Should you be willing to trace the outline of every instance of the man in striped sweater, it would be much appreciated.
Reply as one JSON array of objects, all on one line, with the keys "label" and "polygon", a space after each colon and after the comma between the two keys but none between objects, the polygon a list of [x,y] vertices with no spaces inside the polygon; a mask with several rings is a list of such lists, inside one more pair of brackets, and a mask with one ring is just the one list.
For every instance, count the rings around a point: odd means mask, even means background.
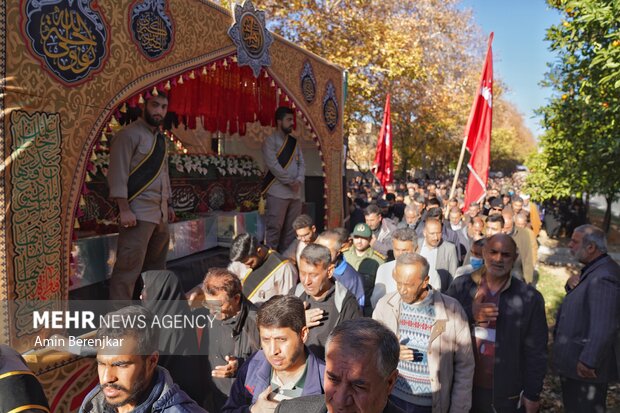
[{"label": "man in striped sweater", "polygon": [[373,318],[384,323],[400,338],[400,360],[398,365],[399,374],[390,399],[397,406],[407,412],[429,413],[434,412],[469,412],[471,401],[472,382],[474,371],[474,359],[469,326],[466,314],[458,301],[432,288],[429,283],[429,262],[417,253],[404,253],[397,258],[393,276],[396,283],[397,291],[386,295],[379,301],[373,314]]}]

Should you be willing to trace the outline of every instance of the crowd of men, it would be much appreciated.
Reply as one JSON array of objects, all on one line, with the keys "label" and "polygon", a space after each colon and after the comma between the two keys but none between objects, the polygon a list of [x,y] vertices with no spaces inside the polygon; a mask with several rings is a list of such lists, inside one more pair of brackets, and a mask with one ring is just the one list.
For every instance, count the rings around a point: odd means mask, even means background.
[{"label": "crowd of men", "polygon": [[[349,411],[372,412],[539,412],[543,380],[547,372],[548,332],[543,296],[534,287],[534,278],[523,273],[528,264],[517,265],[522,248],[534,249],[530,242],[519,244],[515,235],[518,229],[533,230],[512,225],[514,212],[507,213],[511,202],[502,206],[490,199],[490,208],[469,208],[467,218],[453,207],[445,220],[441,201],[438,214],[425,191],[424,206],[406,205],[400,223],[376,200],[364,209],[365,222],[355,224],[351,235],[346,228],[332,228],[318,234],[310,216],[300,215],[291,223],[298,240],[277,253],[247,233],[236,236],[231,247],[229,268],[211,268],[200,287],[185,297],[204,304],[217,319],[212,327],[203,331],[195,363],[181,371],[160,357],[161,337],[148,329],[99,329],[98,336],[126,337],[124,348],[111,354],[101,349],[96,353],[100,383],[83,401],[81,412],[202,412],[324,412]],[[566,297],[560,309],[554,334],[553,363],[561,378],[565,412],[604,412],[607,385],[618,377],[617,345],[620,267],[606,253],[605,236],[600,229],[587,224],[575,229],[570,245],[573,255],[585,266],[579,276],[568,280]],[[169,271],[151,272],[142,274],[145,294],[158,294],[176,276]],[[145,304],[117,310],[121,314],[143,314],[150,318],[156,311]],[[418,219],[407,220],[407,212]],[[373,248],[382,245],[384,254]],[[195,381],[188,385],[187,375]]]},{"label": "crowd of men", "polygon": [[[280,108],[276,114],[277,129],[262,148],[271,174],[265,182],[267,234],[265,242],[249,234],[238,234],[232,242],[228,268],[210,268],[202,284],[185,295],[174,273],[157,268],[149,249],[159,252],[160,233],[174,214],[167,209],[169,186],[163,177],[155,184],[162,195],[154,201],[156,213],[148,205],[153,180],[132,186],[146,188],[134,213],[124,185],[113,192],[121,211],[120,263],[115,266],[112,285],[118,297],[128,298],[140,290],[142,305],[125,307],[110,315],[138,315],[148,319],[162,311],[162,302],[175,302],[164,310],[185,313],[208,310],[215,320],[213,325],[198,332],[157,331],[149,328],[101,328],[97,336],[126,339],[121,349],[95,349],[100,383],[84,398],[80,413],[137,412],[273,412],[501,412],[537,412],[547,368],[548,328],[543,297],[536,287],[537,236],[541,228],[540,212],[527,196],[491,186],[485,201],[465,206],[448,197],[447,186],[433,182],[404,183],[381,191],[358,180],[351,185],[348,227],[330,228],[319,234],[311,217],[301,213],[299,194],[304,175],[303,156],[291,134],[292,111]],[[565,412],[604,412],[608,384],[617,379],[620,368],[620,267],[608,255],[604,232],[591,224],[575,228],[569,248],[585,268],[568,282],[553,336],[553,364],[561,379]],[[157,143],[156,125],[165,113],[165,95],[148,100],[136,143],[145,153]],[[127,182],[126,174],[113,174],[111,179]],[[40,400],[41,412],[48,407]],[[123,162],[132,166],[131,156]]]}]

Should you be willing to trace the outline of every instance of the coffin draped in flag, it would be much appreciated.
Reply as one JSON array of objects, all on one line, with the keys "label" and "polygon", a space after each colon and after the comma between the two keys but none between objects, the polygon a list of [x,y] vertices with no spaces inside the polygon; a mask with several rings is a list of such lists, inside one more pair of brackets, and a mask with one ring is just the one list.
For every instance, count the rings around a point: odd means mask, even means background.
[{"label": "coffin draped in flag", "polygon": [[467,126],[465,130],[466,147],[471,155],[468,165],[469,172],[465,195],[465,209],[473,202],[480,202],[486,194],[486,189],[490,160],[490,151],[492,124],[493,71],[492,47],[493,33],[491,33],[488,42],[488,48],[479,89],[472,106]]},{"label": "coffin draped in flag", "polygon": [[379,136],[375,158],[372,169],[375,175],[384,189],[386,191],[386,185],[393,182],[393,175],[392,134],[390,112],[390,96],[388,93],[386,100],[386,102],[383,121]]}]

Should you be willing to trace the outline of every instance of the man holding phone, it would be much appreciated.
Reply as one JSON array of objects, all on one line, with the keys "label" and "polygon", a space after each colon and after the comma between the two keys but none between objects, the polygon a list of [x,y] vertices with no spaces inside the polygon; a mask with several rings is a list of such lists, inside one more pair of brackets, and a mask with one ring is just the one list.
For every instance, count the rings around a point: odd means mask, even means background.
[{"label": "man holding phone", "polygon": [[501,412],[510,413],[522,412],[535,413],[540,409],[540,396],[547,365],[547,345],[548,329],[545,315],[544,300],[541,293],[517,278],[510,276],[517,256],[516,242],[507,234],[499,233],[488,238],[483,248],[484,267],[456,278],[447,293],[458,300],[465,310],[472,328],[476,362],[472,401],[472,411],[483,413]]},{"label": "man holding phone", "polygon": [[469,411],[471,404],[472,379],[474,372],[474,359],[467,316],[460,304],[454,299],[443,294],[429,285],[429,262],[417,253],[404,253],[397,258],[393,274],[397,291],[389,294],[380,299],[373,314],[373,319],[381,321],[400,338],[400,360],[398,364],[398,377],[390,398],[394,404],[404,410],[425,413],[438,412]]}]

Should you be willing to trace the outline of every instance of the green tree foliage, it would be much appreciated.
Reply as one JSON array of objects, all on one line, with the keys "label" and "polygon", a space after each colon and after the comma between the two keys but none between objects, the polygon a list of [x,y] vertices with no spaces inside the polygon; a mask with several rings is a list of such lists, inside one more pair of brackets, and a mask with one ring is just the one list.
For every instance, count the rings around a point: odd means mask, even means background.
[{"label": "green tree foliage", "polygon": [[[550,48],[558,55],[558,60],[552,64],[543,84],[553,89],[555,93],[549,104],[540,109],[546,131],[541,140],[542,151],[530,158],[529,165],[532,172],[527,182],[530,192],[539,200],[585,192],[605,195],[608,205],[603,225],[605,230],[609,230],[611,218],[611,203],[620,195],[620,112],[619,89],[611,80],[615,75],[610,74],[609,65],[613,65],[612,49],[617,35],[618,2],[599,0],[549,0],[549,5],[559,10],[563,17],[561,24],[552,26],[547,33],[547,39],[552,42]],[[607,56],[606,64],[601,63],[601,56]],[[608,17],[611,12],[615,12],[613,20]]]}]

